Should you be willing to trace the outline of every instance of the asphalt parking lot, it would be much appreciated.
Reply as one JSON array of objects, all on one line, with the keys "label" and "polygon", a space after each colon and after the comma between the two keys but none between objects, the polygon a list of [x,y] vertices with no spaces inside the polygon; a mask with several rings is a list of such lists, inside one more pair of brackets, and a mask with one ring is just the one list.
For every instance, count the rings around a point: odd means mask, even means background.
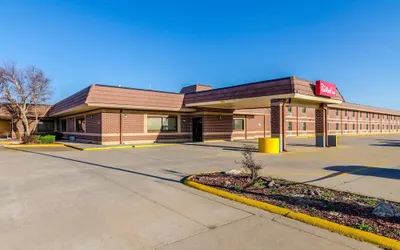
[{"label": "asphalt parking lot", "polygon": [[[237,169],[236,160],[240,159],[240,148],[243,143],[256,143],[251,141],[243,141],[133,149],[123,149],[104,151],[77,151],[69,148],[13,149],[0,148],[0,241],[4,249],[100,249],[295,249],[376,249],[371,245],[295,221],[198,191],[185,186],[180,182],[183,177],[196,172]],[[340,137],[340,148],[325,149],[312,147],[313,139],[288,139],[289,153],[277,155],[256,154],[256,158],[264,163],[264,174],[336,188],[394,200],[400,200],[400,167],[399,159],[400,135],[385,136]]]}]

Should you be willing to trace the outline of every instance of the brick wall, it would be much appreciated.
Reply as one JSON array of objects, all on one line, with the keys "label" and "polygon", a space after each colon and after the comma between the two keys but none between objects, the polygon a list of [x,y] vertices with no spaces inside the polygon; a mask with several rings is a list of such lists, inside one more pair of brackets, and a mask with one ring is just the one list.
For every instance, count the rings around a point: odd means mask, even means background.
[{"label": "brick wall", "polygon": [[101,121],[102,115],[101,113],[97,113],[95,114],[90,114],[86,116],[86,132],[89,133],[96,133],[100,134],[102,131]]},{"label": "brick wall", "polygon": [[122,125],[122,129],[123,133],[144,133],[145,131],[145,129],[144,124],[145,126],[144,118],[144,114],[136,114],[126,113],[122,115],[123,124]]},{"label": "brick wall", "polygon": [[233,129],[232,125],[233,121],[233,115],[204,115],[203,118],[203,137],[204,141],[217,140],[230,140],[232,139]]}]

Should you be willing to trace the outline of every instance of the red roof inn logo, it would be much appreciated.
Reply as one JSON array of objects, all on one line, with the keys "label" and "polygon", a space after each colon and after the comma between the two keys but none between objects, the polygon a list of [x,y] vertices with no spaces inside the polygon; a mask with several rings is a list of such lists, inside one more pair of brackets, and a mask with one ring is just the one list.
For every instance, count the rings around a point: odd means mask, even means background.
[{"label": "red roof inn logo", "polygon": [[336,95],[336,85],[321,80],[317,80],[316,83],[315,94],[317,95],[331,97],[335,97]]}]

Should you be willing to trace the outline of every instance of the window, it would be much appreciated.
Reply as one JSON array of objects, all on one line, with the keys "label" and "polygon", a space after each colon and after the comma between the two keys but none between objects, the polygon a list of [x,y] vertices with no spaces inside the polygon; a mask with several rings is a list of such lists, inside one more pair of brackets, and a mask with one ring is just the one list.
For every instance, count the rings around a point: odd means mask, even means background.
[{"label": "window", "polygon": [[302,122],[301,124],[303,132],[304,131],[306,131],[306,122]]},{"label": "window", "polygon": [[60,131],[62,132],[66,132],[67,130],[67,123],[66,119],[62,119],[61,121],[60,119]]},{"label": "window", "polygon": [[233,130],[244,130],[244,119],[234,119],[233,122]]},{"label": "window", "polygon": [[290,106],[288,106],[288,116],[291,116],[292,114],[292,107]]},{"label": "window", "polygon": [[358,129],[362,130],[362,124],[360,124],[360,128]]},{"label": "window", "polygon": [[378,113],[378,118],[379,120],[380,116]]},{"label": "window", "polygon": [[387,126],[389,125],[386,125],[386,129],[387,131],[389,127]]},{"label": "window", "polygon": [[352,116],[355,117],[355,111],[353,111]]},{"label": "window", "polygon": [[374,113],[372,113],[372,118],[374,118]]},{"label": "window", "polygon": [[147,122],[147,130],[150,131],[177,131],[177,117],[148,117]]},{"label": "window", "polygon": [[345,130],[348,130],[348,124],[345,124]]},{"label": "window", "polygon": [[353,126],[353,130],[355,130],[355,124],[353,124],[352,128]]},{"label": "window", "polygon": [[339,123],[336,123],[336,130],[339,130]]},{"label": "window", "polygon": [[367,123],[366,125],[366,130],[370,129],[369,128],[369,125]]},{"label": "window", "polygon": [[360,118],[362,118],[362,112],[358,112],[360,113]]},{"label": "window", "polygon": [[366,118],[370,117],[369,116],[369,113],[366,113]]},{"label": "window", "polygon": [[377,127],[378,131],[380,129],[380,125],[378,123]]},{"label": "window", "polygon": [[306,116],[306,109],[307,111],[306,107],[303,107],[302,110],[302,116]]},{"label": "window", "polygon": [[54,121],[50,120],[46,120],[42,121],[39,121],[38,126],[38,132],[53,132],[54,130]]},{"label": "window", "polygon": [[293,127],[292,129],[292,123],[290,120],[288,123],[288,131],[292,131]]},{"label": "window", "polygon": [[376,129],[374,128],[374,124],[372,124],[372,130]]},{"label": "window", "polygon": [[347,109],[345,112],[345,117],[347,117]]},{"label": "window", "polygon": [[86,128],[85,127],[85,118],[83,117],[78,117],[80,118],[76,118],[75,121],[75,131],[78,132],[85,132]]}]

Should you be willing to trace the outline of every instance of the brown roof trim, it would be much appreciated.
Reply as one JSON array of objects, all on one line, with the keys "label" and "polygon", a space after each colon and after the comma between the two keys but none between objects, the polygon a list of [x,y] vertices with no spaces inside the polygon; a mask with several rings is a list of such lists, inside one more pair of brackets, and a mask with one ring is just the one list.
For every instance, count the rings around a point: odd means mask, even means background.
[{"label": "brown roof trim", "polygon": [[362,111],[367,112],[384,114],[395,115],[400,116],[400,111],[387,109],[371,106],[358,104],[346,102],[343,102],[343,103],[339,105],[333,104],[328,104],[328,108],[329,107],[340,109],[351,110]]},{"label": "brown roof trim", "polygon": [[[265,83],[276,81],[285,80],[292,78],[290,77],[282,77],[284,78],[279,78],[267,80],[265,80],[254,82],[244,84],[228,86],[228,87],[217,88],[208,90],[201,91],[201,93],[203,93],[213,91],[223,90],[233,88],[250,85],[256,84]],[[194,92],[190,93],[186,93],[185,95],[199,94],[198,93],[200,92]]]},{"label": "brown roof trim", "polygon": [[145,89],[129,87],[125,87],[121,86],[122,87],[109,85],[99,84],[92,84],[96,86],[97,86],[113,88],[124,89],[132,90],[145,91],[151,92],[164,93],[180,95],[184,95],[181,93],[166,91],[161,91],[157,90]]}]

